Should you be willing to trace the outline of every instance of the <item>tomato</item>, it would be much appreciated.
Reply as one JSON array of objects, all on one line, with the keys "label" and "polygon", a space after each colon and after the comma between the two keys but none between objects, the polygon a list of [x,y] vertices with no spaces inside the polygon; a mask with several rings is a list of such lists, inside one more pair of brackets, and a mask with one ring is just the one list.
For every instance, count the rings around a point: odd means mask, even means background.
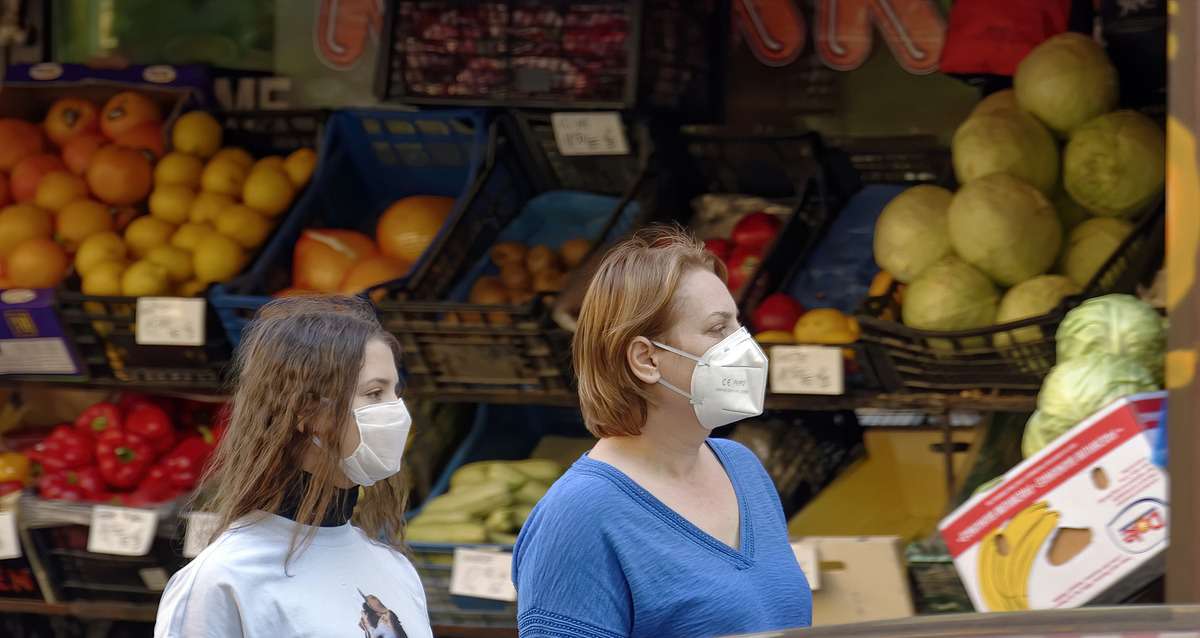
[{"label": "tomato", "polygon": [[751,316],[751,323],[755,332],[784,331],[790,334],[797,321],[804,312],[804,308],[787,294],[781,293],[776,293],[767,297],[754,311]]},{"label": "tomato", "polygon": [[731,236],[733,242],[736,246],[754,250],[760,252],[766,249],[775,238],[782,225],[778,218],[760,211],[747,214],[740,219],[734,227]]}]

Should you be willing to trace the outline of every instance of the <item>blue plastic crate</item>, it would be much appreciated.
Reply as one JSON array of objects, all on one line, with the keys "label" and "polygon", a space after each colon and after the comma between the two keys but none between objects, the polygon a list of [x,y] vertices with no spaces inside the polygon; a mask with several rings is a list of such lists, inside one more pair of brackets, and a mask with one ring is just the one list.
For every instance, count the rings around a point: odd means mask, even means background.
[{"label": "blue plastic crate", "polygon": [[[409,273],[418,272],[435,254],[443,236],[463,217],[466,194],[474,182],[488,145],[488,131],[484,111],[469,109],[449,110],[414,112],[370,110],[338,111],[330,118],[313,182],[248,270],[228,284],[214,287],[209,297],[233,346],[239,343],[242,329],[258,309],[270,300],[270,294],[290,285],[293,249],[305,228],[322,227],[358,230],[372,236],[380,214],[397,199],[413,195],[438,195],[458,198],[454,211],[436,239]],[[389,289],[403,289],[408,277],[390,283]]]},{"label": "blue plastic crate", "polygon": [[[569,436],[591,441],[591,435],[587,432],[578,408],[513,405],[485,405],[477,409],[472,428],[431,489],[430,499],[448,491],[450,478],[454,472],[465,464],[486,460],[519,460],[528,458],[543,437],[549,435]],[[494,545],[464,545],[429,543],[412,543],[414,562],[426,591],[427,605],[431,621],[436,625],[516,626],[516,604],[454,595],[448,593],[454,550],[459,547],[498,547]],[[409,518],[419,514],[420,507],[409,512]],[[503,550],[512,551],[510,545]]]}]

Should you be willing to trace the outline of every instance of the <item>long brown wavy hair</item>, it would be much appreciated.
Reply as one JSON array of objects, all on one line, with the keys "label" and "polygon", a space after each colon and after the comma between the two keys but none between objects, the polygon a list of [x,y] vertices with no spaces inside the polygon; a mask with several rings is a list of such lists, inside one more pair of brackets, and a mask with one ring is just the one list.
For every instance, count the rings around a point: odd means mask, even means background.
[{"label": "long brown wavy hair", "polygon": [[[263,307],[246,329],[234,359],[234,389],[228,426],[198,492],[206,510],[219,516],[217,534],[256,511],[278,513],[287,488],[300,480],[302,462],[315,436],[324,441],[341,441],[342,428],[352,427],[352,401],[368,342],[378,339],[391,347],[399,366],[400,349],[397,340],[381,328],[369,303],[357,298],[332,296],[275,299]],[[404,552],[404,519],[408,488],[403,472],[364,489],[351,521],[369,536]],[[307,531],[298,524],[285,563],[309,542],[334,499],[341,455],[335,444],[318,448],[322,453],[301,498],[295,521],[307,527]]]}]

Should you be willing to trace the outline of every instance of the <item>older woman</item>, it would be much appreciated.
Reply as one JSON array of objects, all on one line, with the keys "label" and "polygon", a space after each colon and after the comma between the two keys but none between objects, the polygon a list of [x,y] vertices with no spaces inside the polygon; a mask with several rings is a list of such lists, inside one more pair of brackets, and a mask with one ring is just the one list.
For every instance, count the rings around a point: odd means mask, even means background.
[{"label": "older woman", "polygon": [[735,442],[710,438],[711,429],[762,413],[768,360],[749,333],[738,324],[736,306],[724,283],[725,269],[698,241],[676,229],[660,227],[645,230],[614,248],[599,266],[583,302],[573,348],[581,407],[589,430],[600,439],[551,489],[524,526],[514,552],[514,580],[518,591],[519,625],[522,638],[714,636],[807,626],[811,620],[811,591],[788,543],[786,523],[774,486],[754,454]]}]

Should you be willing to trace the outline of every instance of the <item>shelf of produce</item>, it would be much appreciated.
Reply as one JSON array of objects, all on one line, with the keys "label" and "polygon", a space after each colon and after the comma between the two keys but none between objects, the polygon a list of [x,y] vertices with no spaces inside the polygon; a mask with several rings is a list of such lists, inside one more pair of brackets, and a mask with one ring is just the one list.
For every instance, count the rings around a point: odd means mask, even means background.
[{"label": "shelf of produce", "polygon": [[77,377],[61,377],[41,375],[12,375],[0,377],[0,387],[19,388],[23,386],[35,386],[80,389],[115,389],[148,393],[176,398],[183,398],[207,401],[218,401],[226,399],[225,388],[217,384],[192,382],[181,382],[148,383],[128,382],[113,378],[96,378],[88,379]]}]

